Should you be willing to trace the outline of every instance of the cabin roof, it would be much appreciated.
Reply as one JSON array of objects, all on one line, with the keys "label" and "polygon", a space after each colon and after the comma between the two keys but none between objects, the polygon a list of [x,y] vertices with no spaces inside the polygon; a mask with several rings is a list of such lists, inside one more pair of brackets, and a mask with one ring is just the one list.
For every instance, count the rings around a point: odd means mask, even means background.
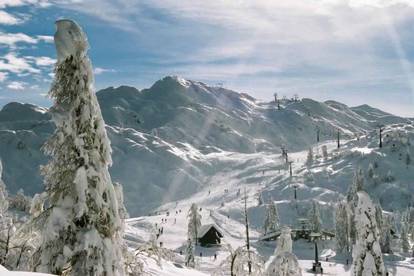
[{"label": "cabin roof", "polygon": [[223,237],[223,235],[221,231],[219,229],[215,224],[206,224],[208,225],[203,225],[200,230],[198,235],[200,239],[201,238],[212,228],[214,228],[215,231],[218,232],[220,237]]}]

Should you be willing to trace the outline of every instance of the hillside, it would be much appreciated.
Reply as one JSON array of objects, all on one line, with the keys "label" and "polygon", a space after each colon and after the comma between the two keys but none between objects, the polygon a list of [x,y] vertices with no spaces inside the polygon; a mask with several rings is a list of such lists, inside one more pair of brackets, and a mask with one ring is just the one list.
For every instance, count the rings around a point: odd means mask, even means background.
[{"label": "hillside", "polygon": [[[387,127],[384,131],[383,148],[378,148],[378,134],[374,131],[355,139],[344,141],[339,150],[336,146],[336,141],[327,141],[313,147],[314,157],[313,162],[308,162],[308,150],[291,153],[289,159],[294,161],[293,175],[291,178],[284,160],[280,154],[262,153],[247,154],[226,152],[207,155],[214,160],[219,159],[224,163],[223,170],[207,180],[207,185],[200,191],[188,198],[160,206],[153,215],[132,218],[127,220],[126,237],[133,249],[149,239],[154,226],[164,229],[158,240],[165,247],[179,254],[184,250],[187,236],[188,211],[192,203],[197,203],[200,208],[202,225],[215,224],[223,234],[222,246],[209,248],[198,246],[195,253],[197,257],[197,270],[209,274],[215,271],[228,256],[228,244],[234,249],[245,244],[243,208],[243,197],[247,195],[247,203],[251,244],[252,248],[265,260],[274,253],[275,241],[265,242],[258,240],[262,236],[267,205],[273,201],[277,206],[281,225],[287,225],[294,229],[300,227],[298,219],[307,217],[313,199],[318,202],[321,214],[323,229],[334,232],[334,216],[335,204],[345,197],[349,185],[352,181],[354,172],[358,167],[364,170],[364,189],[388,211],[401,210],[412,205],[414,188],[410,183],[414,176],[413,164],[407,164],[407,150],[413,150],[410,140],[414,139],[414,126],[394,124]],[[346,259],[350,257],[336,252],[335,240],[319,241],[322,264],[327,275],[349,275],[350,265],[346,265]],[[411,275],[413,270],[410,255],[400,253],[399,243],[396,239],[393,245],[394,254],[385,254],[385,263],[390,275]],[[310,270],[314,249],[312,244],[305,240],[294,241],[293,251],[298,256],[304,275],[314,275]],[[321,155],[321,146],[327,146],[328,154],[325,158]],[[182,257],[174,262],[182,265],[184,261]],[[165,272],[160,268],[159,275],[169,275]],[[297,199],[294,198],[295,185],[297,189]],[[215,253],[218,260],[212,259]],[[373,169],[368,169],[371,164]]]},{"label": "hillside", "polygon": [[[319,128],[321,142],[335,139],[338,129],[342,139],[352,139],[356,134],[376,140],[374,131],[379,125],[392,124],[407,124],[410,120],[382,112],[369,106],[351,107],[332,101],[320,102],[305,98],[299,101],[281,100],[281,110],[274,102],[266,103],[245,94],[176,77],[165,77],[149,88],[140,91],[132,87],[107,88],[97,93],[112,145],[114,162],[111,172],[113,180],[123,184],[127,208],[132,216],[145,214],[165,203],[187,198],[214,184],[232,183],[236,186],[247,182],[252,183],[268,181],[252,175],[266,165],[271,171],[283,145],[291,152],[301,152],[316,143],[316,133]],[[42,190],[42,178],[39,173],[39,166],[48,161],[41,151],[41,146],[54,129],[46,109],[27,104],[9,103],[0,112],[0,156],[4,164],[4,181],[12,194],[22,187],[29,195]],[[349,164],[345,171],[350,174],[353,160],[344,160],[341,164]],[[342,193],[346,187],[338,186],[331,190]],[[240,175],[230,173],[240,169]]]}]

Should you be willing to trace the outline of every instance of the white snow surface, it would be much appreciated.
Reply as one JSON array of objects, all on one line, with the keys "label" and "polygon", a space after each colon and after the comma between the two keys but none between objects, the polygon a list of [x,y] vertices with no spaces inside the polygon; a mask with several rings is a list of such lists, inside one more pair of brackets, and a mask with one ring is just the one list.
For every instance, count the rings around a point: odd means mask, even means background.
[{"label": "white snow surface", "polygon": [[[196,246],[196,269],[207,274],[211,274],[228,255],[225,244],[230,244],[234,249],[245,244],[245,237],[242,211],[243,203],[237,190],[247,188],[249,222],[251,231],[252,247],[266,260],[273,255],[277,242],[259,242],[265,216],[266,203],[273,200],[277,205],[282,225],[287,225],[293,228],[298,226],[297,219],[306,216],[314,198],[319,204],[324,229],[333,231],[334,204],[343,197],[351,182],[354,169],[374,161],[378,162],[380,167],[391,166],[392,170],[397,170],[396,179],[392,185],[409,177],[412,172],[403,165],[403,160],[399,160],[398,150],[394,149],[386,138],[383,149],[376,148],[376,139],[370,134],[359,141],[353,139],[344,141],[340,150],[336,149],[336,141],[329,141],[319,144],[328,146],[329,156],[327,160],[317,157],[312,165],[306,165],[307,150],[291,153],[291,158],[295,161],[293,171],[295,175],[291,178],[279,154],[245,154],[224,152],[209,154],[207,158],[219,158],[226,165],[223,171],[211,177],[201,191],[185,199],[162,205],[151,215],[127,219],[126,236],[132,248],[148,238],[150,226],[154,225],[165,230],[158,240],[167,248],[174,250],[178,255],[184,251],[187,235],[187,212],[192,203],[196,202],[201,209],[202,225],[213,224],[217,225],[224,236],[221,247],[204,248]],[[352,260],[346,265],[346,256],[336,252],[334,241],[325,241],[318,244],[325,275],[350,275]],[[410,255],[403,255],[397,248],[394,255],[384,255],[385,265],[390,275],[407,276],[414,274],[414,264]],[[313,243],[300,240],[293,242],[293,253],[297,255],[303,275],[313,275],[309,270],[312,266],[314,255]],[[365,188],[375,195],[378,191],[376,185],[387,187],[387,183],[374,184],[371,179],[366,179]],[[385,130],[384,134],[400,129],[397,125]],[[293,185],[297,185],[297,201],[293,197]],[[366,150],[356,152],[355,148],[370,148],[369,154]],[[259,193],[264,201],[264,205],[259,205]],[[381,170],[376,170],[378,174],[386,174]],[[377,156],[388,156],[383,160]],[[217,253],[217,261],[212,257]],[[401,200],[390,205],[395,204],[401,204]],[[162,223],[162,219],[168,220]]]},{"label": "white snow surface", "polygon": [[56,32],[54,38],[57,54],[58,62],[65,60],[68,56],[75,56],[77,53],[81,56],[85,55],[87,50],[89,46],[88,43],[87,38],[82,29],[77,23],[71,20],[65,19],[60,20],[56,21]]},{"label": "white snow surface", "polygon": [[52,274],[37,273],[33,272],[14,271],[9,271],[2,266],[0,264],[0,276],[52,276]]}]

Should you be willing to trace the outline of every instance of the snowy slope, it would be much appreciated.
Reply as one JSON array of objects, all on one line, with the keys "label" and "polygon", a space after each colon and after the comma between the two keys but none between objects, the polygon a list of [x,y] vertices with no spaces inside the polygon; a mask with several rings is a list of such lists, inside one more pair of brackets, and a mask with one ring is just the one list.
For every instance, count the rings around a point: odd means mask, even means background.
[{"label": "snowy slope", "polygon": [[52,276],[52,274],[48,274],[40,273],[31,272],[13,271],[9,271],[2,266],[0,264],[0,276]]},{"label": "snowy slope", "polygon": [[[242,198],[246,189],[251,241],[253,249],[261,255],[265,260],[271,256],[275,248],[275,242],[258,242],[262,232],[266,204],[273,200],[277,205],[282,225],[298,226],[296,219],[306,217],[312,200],[316,199],[320,205],[324,229],[333,229],[334,204],[344,197],[356,168],[361,166],[366,172],[369,164],[376,162],[377,166],[373,174],[378,176],[373,178],[366,175],[365,188],[374,199],[379,199],[386,210],[403,209],[412,203],[413,188],[410,184],[414,176],[413,164],[406,167],[403,159],[400,160],[400,153],[412,148],[410,144],[404,144],[414,137],[412,125],[391,125],[384,130],[384,148],[378,148],[378,134],[373,131],[362,137],[344,142],[338,151],[335,141],[329,141],[319,144],[328,146],[328,158],[316,157],[314,163],[306,164],[307,151],[299,151],[291,154],[291,160],[295,160],[292,179],[280,154],[262,153],[249,154],[225,152],[206,155],[209,160],[219,159],[225,165],[222,172],[216,174],[207,180],[204,189],[189,198],[160,206],[154,215],[132,218],[127,221],[126,239],[131,240],[131,247],[137,246],[142,242],[148,240],[150,230],[155,224],[159,228],[163,228],[163,233],[158,240],[167,248],[174,250],[178,254],[183,251],[187,236],[188,211],[193,201],[201,207],[202,224],[216,224],[224,235],[221,247],[206,248],[196,247],[197,269],[205,273],[210,273],[218,269],[219,265],[229,254],[224,245],[228,244],[235,248],[244,245],[243,205]],[[325,273],[329,275],[349,275],[350,267],[346,265],[346,257],[335,252],[335,241],[327,241],[319,244]],[[414,265],[408,255],[400,254],[395,249],[396,255],[385,255],[386,266],[391,275],[408,276],[414,274]],[[300,260],[304,275],[314,275],[307,270],[311,267],[313,255],[313,244],[305,241],[294,242],[293,250]],[[298,198],[294,201],[293,184],[298,185]],[[394,180],[386,179],[388,171],[393,171]],[[262,197],[263,203],[259,203],[259,193]],[[213,256],[217,253],[217,261]],[[396,141],[403,141],[400,145]]]},{"label": "snowy slope", "polygon": [[405,123],[407,119],[397,117],[397,116],[391,114],[365,104],[364,105],[356,106],[357,107],[352,107],[351,110],[358,114],[367,120],[376,123],[386,125],[386,124],[399,123]]},{"label": "snowy slope", "polygon": [[[338,128],[341,132],[341,138],[348,139],[354,137],[354,133],[365,133],[373,130],[378,122],[373,119],[385,116],[390,123],[408,122],[407,119],[385,114],[378,114],[377,110],[366,107],[354,109],[333,101],[322,103],[307,98],[298,102],[283,100],[279,111],[274,103],[261,102],[247,95],[222,88],[208,86],[202,83],[183,79],[178,77],[166,77],[149,88],[141,91],[131,87],[107,88],[97,93],[113,149],[114,164],[110,171],[114,181],[119,181],[124,187],[127,208],[132,215],[145,214],[164,203],[187,198],[209,185],[213,181],[230,181],[217,178],[221,175],[226,175],[232,166],[242,169],[255,163],[257,159],[274,160],[283,144],[291,151],[302,151],[316,142],[316,128],[320,129],[321,141],[327,141],[333,139]],[[12,194],[20,188],[31,194],[42,190],[42,179],[39,173],[39,166],[47,161],[39,149],[53,130],[47,110],[29,104],[9,103],[0,112],[0,156],[4,164],[4,180]],[[252,177],[248,181],[253,182],[261,179]],[[242,172],[247,175],[252,173],[252,169]],[[235,184],[239,183],[237,179],[232,180]]]}]

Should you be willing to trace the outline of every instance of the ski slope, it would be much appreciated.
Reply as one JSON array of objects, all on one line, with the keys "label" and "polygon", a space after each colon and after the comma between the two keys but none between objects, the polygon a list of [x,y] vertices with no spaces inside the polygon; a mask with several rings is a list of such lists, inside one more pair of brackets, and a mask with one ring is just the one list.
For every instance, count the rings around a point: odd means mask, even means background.
[{"label": "ski slope", "polygon": [[[364,166],[375,160],[382,166],[393,164],[392,169],[397,171],[402,165],[395,161],[389,162],[390,154],[395,154],[398,160],[398,155],[385,138],[384,147],[380,150],[374,141],[375,137],[369,136],[343,141],[339,150],[335,141],[322,142],[319,146],[326,145],[330,156],[325,160],[316,158],[312,164],[307,164],[307,151],[298,151],[289,155],[293,162],[293,174],[291,178],[284,160],[279,154],[244,154],[226,153],[214,154],[211,159],[219,158],[224,165],[222,171],[209,178],[201,191],[186,199],[165,204],[155,210],[152,215],[128,219],[125,238],[136,241],[131,243],[132,248],[149,239],[151,227],[163,228],[163,233],[158,240],[163,246],[172,250],[180,257],[183,265],[183,254],[187,237],[187,214],[192,203],[196,203],[201,209],[202,225],[215,223],[224,235],[221,247],[206,248],[196,247],[197,264],[196,268],[203,273],[212,274],[229,255],[227,248],[229,244],[233,249],[245,244],[245,231],[243,221],[243,198],[246,190],[252,248],[266,260],[274,253],[276,242],[258,242],[262,229],[266,204],[272,200],[277,204],[281,223],[292,227],[297,226],[297,219],[306,216],[312,200],[316,199],[320,205],[324,229],[333,229],[334,206],[337,201],[342,199],[352,179],[353,171],[359,166]],[[319,246],[325,275],[350,275],[350,264],[346,265],[346,257],[336,253],[334,241],[324,241]],[[396,251],[395,255],[385,256],[386,266],[391,275],[414,275],[414,264],[410,255],[405,255]],[[298,256],[304,275],[314,275],[308,271],[314,257],[313,243],[301,241],[294,242],[293,252]],[[400,173],[394,182],[409,182],[412,177],[412,171],[403,167],[405,173]],[[294,199],[293,184],[297,185],[297,200]],[[383,133],[390,133],[400,129],[394,126]],[[384,163],[377,159],[378,155],[384,155]],[[366,188],[375,192],[367,180]],[[261,195],[263,203],[259,204],[259,195]],[[381,183],[386,186],[391,183]],[[215,253],[218,259],[213,259]]]}]

